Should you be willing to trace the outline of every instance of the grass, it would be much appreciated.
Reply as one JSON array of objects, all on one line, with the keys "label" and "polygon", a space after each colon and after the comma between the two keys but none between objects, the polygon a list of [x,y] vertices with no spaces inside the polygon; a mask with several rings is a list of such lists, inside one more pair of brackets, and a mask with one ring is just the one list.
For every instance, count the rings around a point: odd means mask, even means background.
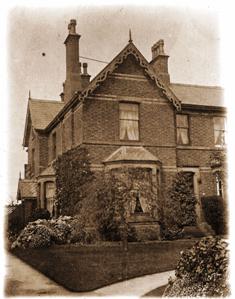
[{"label": "grass", "polygon": [[148,274],[157,273],[174,269],[180,256],[180,251],[190,247],[194,244],[195,240],[179,240],[175,241],[158,241],[139,243],[129,243],[127,252],[124,251],[122,244],[118,243],[93,245],[59,245],[53,246],[47,249],[15,249],[11,252],[50,278],[71,291],[89,291],[120,281]]}]

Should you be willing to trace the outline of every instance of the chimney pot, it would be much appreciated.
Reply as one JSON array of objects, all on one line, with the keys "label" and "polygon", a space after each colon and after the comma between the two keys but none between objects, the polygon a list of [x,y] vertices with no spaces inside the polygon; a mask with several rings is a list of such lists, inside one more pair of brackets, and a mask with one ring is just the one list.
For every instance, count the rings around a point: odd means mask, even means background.
[{"label": "chimney pot", "polygon": [[69,34],[76,34],[76,26],[77,24],[75,19],[71,19],[69,25],[68,24]]},{"label": "chimney pot", "polygon": [[83,74],[86,75],[88,74],[87,71],[88,64],[87,63],[83,63]]},{"label": "chimney pot", "polygon": [[170,77],[168,71],[168,60],[169,56],[165,54],[164,49],[164,41],[165,40],[161,39],[153,45],[151,49],[152,51],[152,61],[149,63],[153,66],[154,70],[160,77],[165,83],[169,84],[170,82]]}]

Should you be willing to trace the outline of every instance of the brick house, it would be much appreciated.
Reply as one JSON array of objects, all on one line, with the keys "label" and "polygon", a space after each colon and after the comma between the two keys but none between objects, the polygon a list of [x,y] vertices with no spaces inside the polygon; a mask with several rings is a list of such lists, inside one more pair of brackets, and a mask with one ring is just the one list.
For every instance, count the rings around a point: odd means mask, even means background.
[{"label": "brick house", "polygon": [[[169,56],[164,53],[164,41],[160,40],[152,46],[152,60],[148,62],[134,44],[131,38],[122,51],[91,81],[87,69],[87,63],[79,63],[79,43],[80,35],[76,33],[76,20],[71,20],[68,27],[69,32],[65,41],[66,51],[66,79],[64,83],[60,101],[41,100],[29,98],[24,135],[23,146],[28,149],[28,162],[25,166],[25,179],[21,179],[21,184],[30,180],[38,188],[37,206],[47,208],[52,214],[54,209],[55,179],[54,171],[52,164],[56,157],[74,147],[82,145],[88,149],[93,171],[104,171],[112,169],[119,171],[124,167],[142,169],[146,174],[146,181],[155,181],[160,189],[169,185],[177,172],[183,171],[192,173],[194,192],[198,199],[202,196],[208,196],[217,194],[222,195],[222,185],[212,170],[209,161],[212,152],[224,150],[225,140],[225,118],[226,110],[223,106],[223,90],[218,87],[202,86],[172,83],[168,71],[168,60]],[[146,224],[147,206],[147,199],[140,194],[137,203],[133,205],[133,210],[137,209],[144,214],[135,221]],[[197,207],[198,223],[202,221],[200,201]]]}]

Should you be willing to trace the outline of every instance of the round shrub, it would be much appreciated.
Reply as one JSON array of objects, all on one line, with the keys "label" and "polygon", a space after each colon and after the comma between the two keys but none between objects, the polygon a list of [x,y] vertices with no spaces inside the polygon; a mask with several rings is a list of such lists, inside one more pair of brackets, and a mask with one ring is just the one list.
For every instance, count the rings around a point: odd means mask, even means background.
[{"label": "round shrub", "polygon": [[49,225],[49,226],[52,230],[54,234],[53,235],[52,240],[57,244],[65,244],[68,242],[68,238],[71,232],[71,227],[68,223],[61,221],[63,220],[59,220],[57,221],[51,221]]},{"label": "round shrub", "polygon": [[227,280],[228,276],[228,243],[217,237],[206,237],[197,242],[191,249],[181,252],[181,257],[175,271],[176,280],[167,287],[164,294],[166,296],[227,296],[229,293],[229,288]]},{"label": "round shrub", "polygon": [[36,224],[29,223],[26,227],[20,234],[14,243],[12,244],[12,248],[17,248],[15,247],[24,248],[40,248],[49,247],[51,244],[53,235],[54,235],[53,231],[50,228],[43,224]]}]

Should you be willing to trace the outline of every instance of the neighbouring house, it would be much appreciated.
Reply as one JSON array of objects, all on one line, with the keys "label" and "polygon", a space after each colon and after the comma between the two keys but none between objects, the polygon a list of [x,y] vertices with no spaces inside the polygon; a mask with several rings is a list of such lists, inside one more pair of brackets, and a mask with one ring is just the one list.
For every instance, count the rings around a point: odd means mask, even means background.
[{"label": "neighbouring house", "polygon": [[[47,208],[52,215],[54,209],[55,193],[55,173],[52,165],[57,156],[77,146],[85,146],[89,152],[92,170],[99,172],[110,170],[120,172],[124,166],[130,169],[136,168],[143,173],[141,183],[150,188],[153,181],[157,184],[158,190],[170,185],[176,173],[181,171],[191,173],[194,191],[198,200],[197,209],[198,224],[203,221],[200,200],[202,196],[223,195],[223,185],[210,167],[210,155],[216,151],[224,151],[226,140],[226,109],[223,105],[223,91],[220,87],[202,86],[175,83],[171,82],[168,70],[168,56],[164,51],[164,41],[160,40],[152,46],[152,59],[149,63],[134,44],[130,35],[129,41],[120,53],[95,77],[91,81],[87,69],[87,63],[80,64],[79,59],[79,42],[80,36],[76,31],[76,20],[71,20],[68,27],[69,31],[65,42],[66,50],[66,78],[60,100],[51,100],[33,99],[29,97],[25,127],[23,145],[28,150],[28,162],[25,166],[25,178],[19,181],[19,196],[22,201],[34,200],[38,207]],[[132,207],[136,223],[158,227],[157,219],[149,215],[147,197],[136,189],[136,203]],[[30,191],[26,194],[22,191],[26,185],[31,185]]]}]

